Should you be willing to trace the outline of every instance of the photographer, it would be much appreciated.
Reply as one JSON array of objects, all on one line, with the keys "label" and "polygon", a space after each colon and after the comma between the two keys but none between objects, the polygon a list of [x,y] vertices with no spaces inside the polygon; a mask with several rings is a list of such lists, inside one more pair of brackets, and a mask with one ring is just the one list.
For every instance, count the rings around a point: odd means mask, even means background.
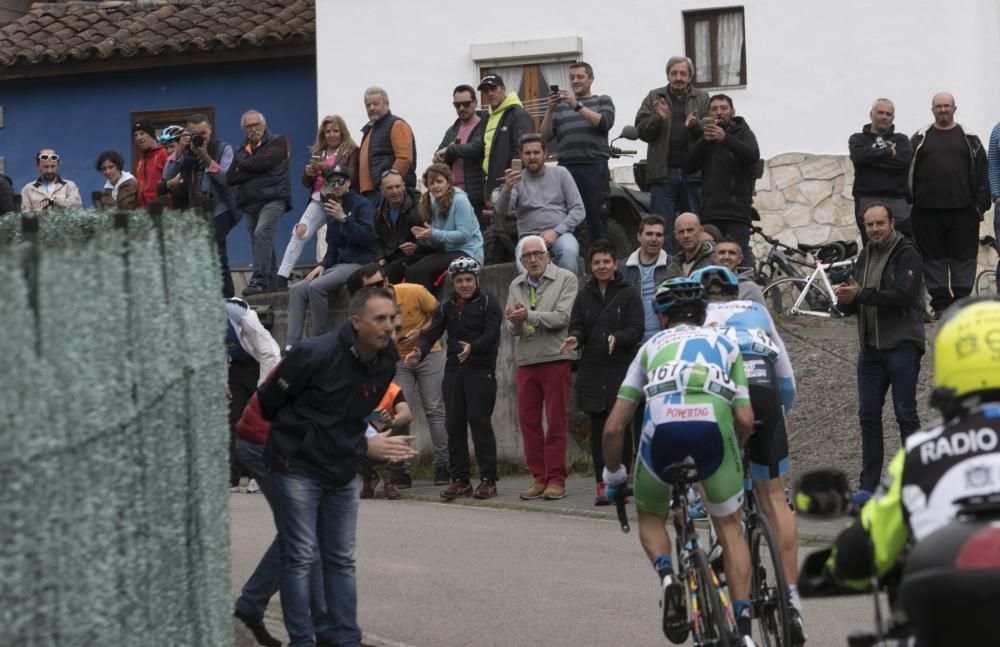
[{"label": "photographer", "polygon": [[234,296],[234,288],[228,264],[227,236],[241,219],[241,212],[237,209],[235,189],[228,184],[227,174],[233,162],[234,154],[232,146],[214,137],[212,125],[206,115],[198,113],[190,116],[187,122],[188,139],[182,136],[180,145],[187,146],[187,158],[190,164],[192,206],[212,215],[214,228],[214,236],[218,251],[223,283],[223,296],[229,298]]},{"label": "photographer", "polygon": [[346,165],[336,164],[325,171],[325,186],[320,192],[327,218],[327,252],[322,263],[289,290],[288,329],[286,351],[295,345],[303,336],[306,305],[311,314],[311,335],[316,336],[327,333],[329,325],[329,293],[340,289],[358,268],[375,260],[374,209],[369,201],[356,192],[351,185],[350,172]]}]

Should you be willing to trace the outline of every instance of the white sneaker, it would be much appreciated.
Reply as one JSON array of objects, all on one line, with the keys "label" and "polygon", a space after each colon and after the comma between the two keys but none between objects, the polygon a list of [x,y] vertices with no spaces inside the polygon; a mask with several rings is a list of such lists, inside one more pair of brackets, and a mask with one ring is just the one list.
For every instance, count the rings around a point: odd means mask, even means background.
[{"label": "white sneaker", "polygon": [[255,479],[251,478],[248,483],[246,491],[247,493],[251,494],[260,492],[260,488],[258,484]]}]

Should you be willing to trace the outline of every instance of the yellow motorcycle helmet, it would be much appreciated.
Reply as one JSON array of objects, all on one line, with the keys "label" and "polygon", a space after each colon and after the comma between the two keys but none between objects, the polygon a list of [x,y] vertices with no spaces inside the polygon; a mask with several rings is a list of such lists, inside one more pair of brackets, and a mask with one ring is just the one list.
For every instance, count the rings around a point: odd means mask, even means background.
[{"label": "yellow motorcycle helmet", "polygon": [[965,299],[954,304],[945,314],[934,342],[933,374],[934,388],[931,404],[947,415],[953,415],[959,407],[959,402],[973,394],[992,391],[1000,396],[1000,299],[994,297]]}]

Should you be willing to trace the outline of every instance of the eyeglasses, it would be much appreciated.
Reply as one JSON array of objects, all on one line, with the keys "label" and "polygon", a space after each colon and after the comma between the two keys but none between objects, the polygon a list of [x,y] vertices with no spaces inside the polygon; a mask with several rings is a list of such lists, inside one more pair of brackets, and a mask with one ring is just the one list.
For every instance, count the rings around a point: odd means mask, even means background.
[{"label": "eyeglasses", "polygon": [[256,122],[252,123],[246,123],[241,127],[245,130],[252,130],[261,128],[265,125],[261,122]]},{"label": "eyeglasses", "polygon": [[59,161],[60,158],[58,154],[52,153],[54,154],[39,154],[37,157],[38,161]]},{"label": "eyeglasses", "polygon": [[328,184],[332,186],[338,187],[342,186],[348,182],[348,178],[342,176],[338,176],[328,180]]},{"label": "eyeglasses", "polygon": [[547,255],[549,253],[546,251],[532,251],[528,252],[524,252],[520,255],[522,260],[529,260],[533,258],[541,258]]},{"label": "eyeglasses", "polygon": [[474,101],[454,101],[452,106],[456,109],[463,108],[467,108],[473,105]]},{"label": "eyeglasses", "polygon": [[384,179],[386,177],[390,175],[401,175],[397,169],[393,168],[389,168],[380,174],[380,179]]}]

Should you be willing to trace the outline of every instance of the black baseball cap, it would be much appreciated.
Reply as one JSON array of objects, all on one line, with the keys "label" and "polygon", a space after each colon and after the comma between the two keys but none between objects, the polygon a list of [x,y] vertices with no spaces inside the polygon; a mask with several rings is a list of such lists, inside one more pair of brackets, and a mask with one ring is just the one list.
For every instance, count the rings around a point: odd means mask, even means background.
[{"label": "black baseball cap", "polygon": [[483,88],[488,86],[493,87],[505,86],[505,85],[501,76],[493,72],[482,77],[477,89],[479,90],[483,90]]},{"label": "black baseball cap", "polygon": [[341,164],[336,164],[331,167],[325,170],[324,175],[326,178],[330,178],[334,176],[342,176],[346,178],[350,178],[350,174],[348,169],[345,165]]}]

